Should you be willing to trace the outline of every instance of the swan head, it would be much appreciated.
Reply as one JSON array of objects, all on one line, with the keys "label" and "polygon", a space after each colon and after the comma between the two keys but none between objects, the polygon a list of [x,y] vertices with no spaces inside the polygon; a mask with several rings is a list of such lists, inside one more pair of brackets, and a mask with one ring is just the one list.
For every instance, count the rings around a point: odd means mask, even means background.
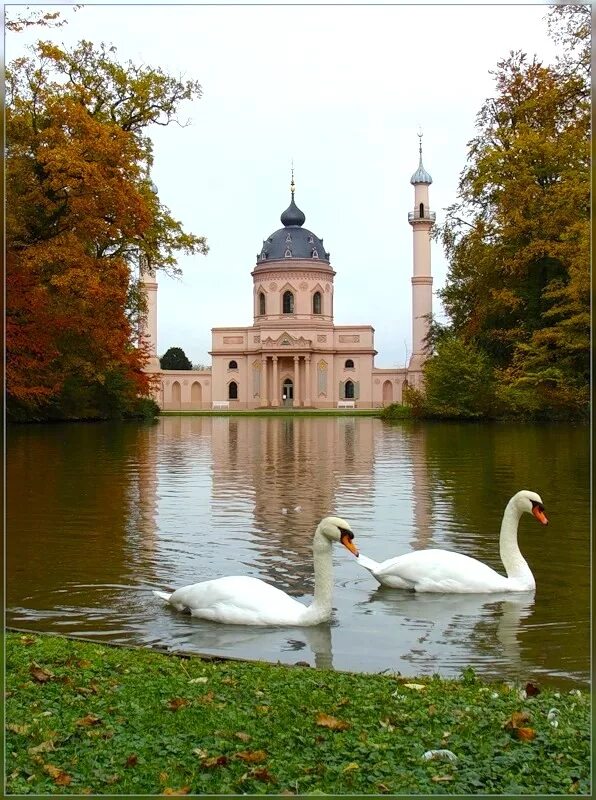
[{"label": "swan head", "polygon": [[512,499],[520,511],[532,514],[542,525],[548,525],[548,520],[545,514],[545,509],[541,497],[537,493],[527,490],[520,490]]},{"label": "swan head", "polygon": [[321,534],[331,542],[339,542],[357,557],[359,555],[359,551],[353,542],[354,534],[349,523],[345,520],[339,517],[331,516],[323,519],[318,525],[317,532]]}]

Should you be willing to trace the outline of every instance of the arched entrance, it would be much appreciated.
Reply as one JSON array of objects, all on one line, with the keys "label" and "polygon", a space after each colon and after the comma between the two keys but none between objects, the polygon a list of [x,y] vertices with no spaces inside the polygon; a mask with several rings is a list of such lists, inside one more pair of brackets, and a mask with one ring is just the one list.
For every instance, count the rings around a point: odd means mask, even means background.
[{"label": "arched entrance", "polygon": [[174,381],[172,385],[172,405],[174,409],[179,410],[181,407],[181,386],[178,381]]},{"label": "arched entrance", "polygon": [[390,380],[386,380],[383,384],[382,401],[384,406],[391,405],[393,402],[393,385]]},{"label": "arched entrance", "polygon": [[294,391],[294,387],[293,382],[290,378],[286,378],[283,382],[282,387],[282,403],[284,407],[293,407]]}]

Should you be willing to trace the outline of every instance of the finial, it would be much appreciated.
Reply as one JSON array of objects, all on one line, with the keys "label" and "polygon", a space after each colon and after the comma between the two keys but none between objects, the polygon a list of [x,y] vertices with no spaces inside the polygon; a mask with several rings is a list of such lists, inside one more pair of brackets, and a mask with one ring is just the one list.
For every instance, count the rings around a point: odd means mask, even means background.
[{"label": "finial", "polygon": [[419,149],[420,159],[422,155],[422,140],[423,132],[421,127],[419,124],[418,128],[417,133],[419,140]]},{"label": "finial", "polygon": [[291,189],[292,199],[294,198],[295,188],[294,177],[294,173],[293,160],[292,158],[291,165]]}]

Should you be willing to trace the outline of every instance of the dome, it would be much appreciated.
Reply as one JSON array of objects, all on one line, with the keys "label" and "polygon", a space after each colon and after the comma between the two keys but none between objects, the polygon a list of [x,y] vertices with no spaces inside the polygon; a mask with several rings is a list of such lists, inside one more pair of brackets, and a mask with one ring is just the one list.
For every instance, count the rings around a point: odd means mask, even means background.
[{"label": "dome", "polygon": [[414,185],[417,184],[426,184],[430,185],[432,182],[432,178],[430,174],[426,171],[422,163],[422,156],[420,153],[420,159],[418,168],[411,178],[410,183]]},{"label": "dome", "polygon": [[329,263],[329,253],[325,251],[323,240],[307,229],[302,227],[306,219],[304,214],[296,205],[294,199],[294,191],[292,182],[291,201],[289,207],[282,213],[280,219],[284,227],[275,231],[264,241],[261,253],[257,256],[258,262],[297,259],[307,259]]}]

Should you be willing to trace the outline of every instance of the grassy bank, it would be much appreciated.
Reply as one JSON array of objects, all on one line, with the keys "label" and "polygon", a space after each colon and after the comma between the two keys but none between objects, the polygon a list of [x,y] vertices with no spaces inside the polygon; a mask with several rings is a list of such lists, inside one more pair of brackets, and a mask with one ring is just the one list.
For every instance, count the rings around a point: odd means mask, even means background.
[{"label": "grassy bank", "polygon": [[[543,690],[526,698],[518,687],[484,684],[467,672],[459,682],[436,679],[411,680],[383,675],[370,676],[241,662],[216,662],[168,656],[147,650],[132,650],[44,635],[11,633],[7,635],[7,789],[9,794],[298,794],[319,793],[366,794],[588,793],[589,789],[589,697],[584,693]],[[424,759],[429,750],[450,750],[456,760]]]}]

